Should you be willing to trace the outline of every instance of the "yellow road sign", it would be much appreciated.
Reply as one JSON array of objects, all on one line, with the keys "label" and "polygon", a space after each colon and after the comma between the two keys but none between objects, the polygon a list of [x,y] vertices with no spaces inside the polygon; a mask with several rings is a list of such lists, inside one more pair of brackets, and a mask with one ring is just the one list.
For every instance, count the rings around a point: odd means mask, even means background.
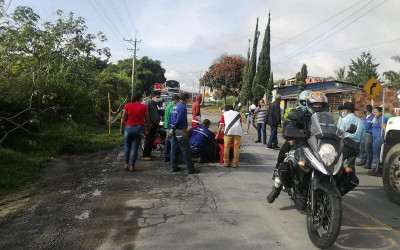
[{"label": "yellow road sign", "polygon": [[375,99],[375,98],[382,90],[382,86],[379,82],[375,77],[371,77],[368,81],[363,88],[364,90],[371,99]]}]

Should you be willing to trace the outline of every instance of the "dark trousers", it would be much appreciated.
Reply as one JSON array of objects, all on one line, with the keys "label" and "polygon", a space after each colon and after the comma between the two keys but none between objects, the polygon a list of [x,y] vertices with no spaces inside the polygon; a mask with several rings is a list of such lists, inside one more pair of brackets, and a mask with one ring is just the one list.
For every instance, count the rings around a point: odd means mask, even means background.
[{"label": "dark trousers", "polygon": [[270,126],[271,129],[270,134],[269,140],[267,146],[268,147],[273,147],[278,145],[277,131],[278,127],[276,126]]},{"label": "dark trousers", "polygon": [[355,161],[359,153],[359,149],[354,149],[344,146],[342,151],[343,155],[343,162],[346,158],[347,159],[347,163],[348,167],[352,168],[353,171],[355,171]]},{"label": "dark trousers", "polygon": [[145,143],[143,153],[143,157],[150,157],[152,151],[153,145],[153,144],[157,130],[157,128],[158,124],[152,124],[151,128],[150,129],[148,134],[146,134],[145,141]]},{"label": "dark trousers", "polygon": [[211,161],[213,160],[214,152],[214,145],[212,144],[208,145],[206,145],[202,147],[191,147],[192,155],[193,156],[198,156],[202,158],[202,160],[207,161]]},{"label": "dark trousers", "polygon": [[265,143],[266,143],[266,124],[264,123],[257,123],[257,131],[258,141],[261,141],[261,135],[262,137],[262,142]]},{"label": "dark trousers", "polygon": [[365,133],[365,142],[361,144],[361,158],[360,163],[369,166],[371,166],[373,158],[373,141],[372,134],[370,133]]},{"label": "dark trousers", "polygon": [[175,130],[173,137],[171,139],[171,153],[170,158],[171,166],[171,170],[176,170],[178,167],[178,161],[177,163],[178,158],[179,148],[182,153],[183,158],[186,164],[186,169],[187,167],[188,172],[190,172],[194,170],[194,165],[192,161],[191,153],[189,147],[189,141],[188,137],[187,132],[186,130]]},{"label": "dark trousers", "polygon": [[291,150],[291,146],[288,141],[285,141],[285,142],[282,146],[279,152],[276,165],[276,168],[278,168],[280,164],[284,161],[286,154],[287,153]]}]

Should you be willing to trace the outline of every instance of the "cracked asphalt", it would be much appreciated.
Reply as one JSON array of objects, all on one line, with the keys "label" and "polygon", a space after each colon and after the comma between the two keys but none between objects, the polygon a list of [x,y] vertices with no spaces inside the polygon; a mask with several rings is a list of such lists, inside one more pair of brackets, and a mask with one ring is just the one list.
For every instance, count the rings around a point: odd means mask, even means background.
[{"label": "cracked asphalt", "polygon": [[[265,199],[273,184],[271,177],[278,151],[268,150],[261,144],[254,144],[255,130],[251,129],[251,134],[243,136],[239,168],[224,168],[217,163],[195,164],[201,169],[201,174],[187,175],[184,171],[175,173],[169,172],[169,164],[164,162],[157,151],[152,152],[157,158],[150,162],[138,161],[137,165],[138,171],[132,173],[123,170],[123,149],[122,145],[111,151],[79,156],[64,156],[53,160],[54,167],[60,162],[68,165],[67,171],[46,179],[38,185],[37,190],[26,207],[0,226],[0,249],[314,249],[307,235],[305,215],[299,214],[284,192],[274,204],[268,204]],[[343,224],[341,233],[333,249],[398,249],[400,236],[400,219],[398,207],[385,199],[379,180],[360,172],[362,184],[343,201]],[[211,119],[215,129],[218,116],[203,112],[203,116]],[[380,206],[368,206],[371,200]]]}]

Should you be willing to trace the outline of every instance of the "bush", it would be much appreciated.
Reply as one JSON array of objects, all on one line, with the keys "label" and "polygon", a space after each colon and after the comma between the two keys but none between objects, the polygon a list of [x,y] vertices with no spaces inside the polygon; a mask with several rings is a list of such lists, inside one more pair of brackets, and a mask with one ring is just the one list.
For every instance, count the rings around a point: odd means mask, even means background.
[{"label": "bush", "polygon": [[115,129],[111,135],[108,135],[108,126],[92,124],[90,125],[84,124],[80,124],[76,126],[66,123],[53,123],[41,128],[45,131],[43,135],[29,138],[25,137],[14,137],[10,143],[10,147],[6,148],[0,148],[0,196],[8,190],[25,184],[38,178],[37,172],[49,158],[57,154],[64,153],[69,153],[73,154],[91,152],[99,150],[112,148],[122,143],[122,135],[119,134],[119,130]]}]

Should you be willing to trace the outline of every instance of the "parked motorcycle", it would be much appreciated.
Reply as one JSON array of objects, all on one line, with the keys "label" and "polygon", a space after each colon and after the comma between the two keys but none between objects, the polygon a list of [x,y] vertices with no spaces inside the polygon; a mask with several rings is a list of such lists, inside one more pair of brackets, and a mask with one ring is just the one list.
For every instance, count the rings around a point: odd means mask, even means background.
[{"label": "parked motorcycle", "polygon": [[[294,128],[287,129],[288,137],[302,139],[308,143],[286,154],[285,160],[280,167],[279,173],[279,177],[282,183],[288,191],[289,196],[293,201],[296,208],[301,212],[307,214],[307,229],[310,239],[315,246],[319,248],[326,248],[332,246],[336,240],[340,232],[342,217],[342,208],[341,201],[343,196],[358,185],[359,181],[354,172],[348,170],[343,167],[343,157],[342,152],[343,146],[351,144],[355,147],[357,146],[355,142],[348,138],[344,138],[343,131],[337,128],[334,121],[334,117],[328,113],[315,113],[311,119],[311,127],[310,131],[305,131]],[[347,132],[354,133],[356,129],[354,124],[351,129]],[[289,171],[289,176],[281,173],[285,170]]]}]

